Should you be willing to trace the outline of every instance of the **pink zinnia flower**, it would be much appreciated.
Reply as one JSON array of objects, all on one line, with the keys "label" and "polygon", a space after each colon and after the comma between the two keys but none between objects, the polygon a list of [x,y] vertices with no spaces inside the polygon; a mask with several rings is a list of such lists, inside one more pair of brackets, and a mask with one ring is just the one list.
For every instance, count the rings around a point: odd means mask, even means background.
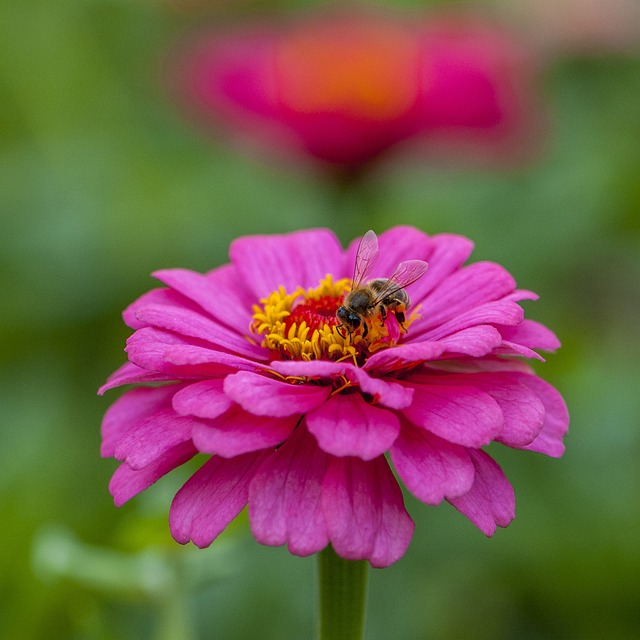
[{"label": "pink zinnia flower", "polygon": [[[531,69],[526,56],[503,31],[473,18],[453,17],[400,19],[394,17],[350,10],[310,17],[288,24],[265,24],[202,36],[187,45],[172,70],[176,94],[202,124],[225,124],[233,136],[251,144],[258,141],[268,150],[298,151],[330,165],[354,168],[373,159],[401,141],[419,137],[432,142],[481,142],[504,151],[525,129],[525,110],[529,112]],[[528,127],[534,119],[527,117]]]},{"label": "pink zinnia flower", "polygon": [[[481,262],[463,266],[473,247],[468,238],[444,234],[431,237],[413,227],[395,227],[380,235],[378,261],[366,270],[367,278],[388,278],[400,262],[410,258],[409,269],[419,277],[423,260],[429,263],[428,271],[406,289],[413,302],[402,313],[389,302],[384,323],[379,309],[372,311],[361,327],[340,326],[335,314],[351,290],[358,241],[344,251],[331,230],[307,230],[284,235],[245,237],[232,242],[229,263],[203,275],[184,269],[163,270],[153,274],[167,287],[151,290],[126,309],[124,319],[134,331],[127,344],[128,362],[115,372],[101,390],[136,383],[106,413],[102,428],[102,454],[122,461],[109,486],[118,507],[199,452],[211,456],[176,494],[170,509],[170,528],[177,542],[209,545],[248,503],[251,529],[259,543],[287,546],[292,553],[303,556],[316,553],[330,543],[343,559],[367,559],[376,567],[387,566],[403,556],[414,530],[396,475],[417,498],[431,506],[447,500],[488,536],[514,518],[514,491],[497,464],[482,448],[492,442],[560,457],[569,417],[560,394],[536,375],[523,358],[543,359],[532,349],[554,350],[560,344],[550,329],[524,317],[518,301],[537,298],[533,293],[517,289],[511,275],[496,263]],[[366,237],[372,262],[376,256],[376,240],[371,231]]]}]

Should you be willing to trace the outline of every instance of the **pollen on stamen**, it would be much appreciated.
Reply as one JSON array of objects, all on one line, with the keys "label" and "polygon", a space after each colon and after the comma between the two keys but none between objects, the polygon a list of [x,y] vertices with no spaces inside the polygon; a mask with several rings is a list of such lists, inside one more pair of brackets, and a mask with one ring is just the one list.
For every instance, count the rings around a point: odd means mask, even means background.
[{"label": "pollen on stamen", "polygon": [[263,337],[262,345],[274,352],[274,356],[288,360],[303,360],[352,358],[356,360],[360,354],[358,343],[362,339],[358,336],[341,334],[338,328],[339,323],[336,317],[336,311],[350,287],[350,281],[346,279],[336,281],[328,274],[317,287],[307,290],[300,287],[290,294],[281,286],[255,306],[251,329],[253,333]]},{"label": "pollen on stamen", "polygon": [[262,345],[273,352],[274,357],[285,360],[349,360],[361,366],[370,354],[393,343],[384,324],[374,321],[366,339],[362,338],[361,331],[348,332],[340,324],[335,313],[352,287],[351,279],[334,280],[329,273],[316,287],[305,290],[300,287],[290,294],[281,286],[253,307],[254,314],[250,329],[252,333],[262,337]]}]

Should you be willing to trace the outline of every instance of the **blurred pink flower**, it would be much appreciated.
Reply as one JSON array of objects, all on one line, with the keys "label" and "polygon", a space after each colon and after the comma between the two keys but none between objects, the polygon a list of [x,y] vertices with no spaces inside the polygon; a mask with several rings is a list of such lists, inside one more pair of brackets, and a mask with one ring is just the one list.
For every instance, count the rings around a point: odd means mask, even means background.
[{"label": "blurred pink flower", "polygon": [[528,85],[531,79],[530,61],[506,34],[473,18],[445,17],[407,21],[353,10],[308,18],[291,24],[264,25],[240,28],[231,33],[214,33],[189,43],[172,68],[176,95],[202,124],[224,124],[234,136],[250,143],[257,141],[269,151],[300,151],[322,162],[349,168],[360,166],[402,141],[411,139],[452,144],[482,142],[487,148],[504,150],[531,127]]},{"label": "blurred pink flower", "polygon": [[494,441],[513,447],[561,457],[569,417],[560,394],[536,375],[521,358],[543,359],[532,349],[554,350],[560,343],[548,328],[524,317],[518,300],[537,298],[530,292],[516,289],[512,276],[496,263],[484,262],[463,266],[473,247],[465,237],[444,234],[431,237],[412,227],[394,227],[379,236],[379,259],[370,272],[371,277],[388,277],[405,257],[430,262],[426,274],[408,287],[414,303],[405,313],[406,333],[391,309],[383,324],[375,313],[368,321],[369,331],[340,327],[335,314],[349,292],[358,242],[344,251],[330,230],[309,230],[284,235],[243,237],[231,244],[231,262],[204,275],[181,269],[159,271],[153,275],[167,286],[147,292],[124,311],[124,320],[134,331],[126,345],[129,361],[111,376],[100,392],[122,385],[141,385],[127,391],[107,410],[102,427],[102,454],[122,461],[109,486],[118,507],[199,452],[211,455],[176,494],[170,510],[170,528],[177,542],[209,545],[248,503],[252,534],[264,545],[287,545],[292,553],[303,556],[316,553],[330,543],[343,559],[367,559],[376,567],[388,566],[404,554],[414,529],[390,462],[409,491],[429,506],[447,500],[488,536],[514,518],[514,491],[497,464],[482,448]]}]

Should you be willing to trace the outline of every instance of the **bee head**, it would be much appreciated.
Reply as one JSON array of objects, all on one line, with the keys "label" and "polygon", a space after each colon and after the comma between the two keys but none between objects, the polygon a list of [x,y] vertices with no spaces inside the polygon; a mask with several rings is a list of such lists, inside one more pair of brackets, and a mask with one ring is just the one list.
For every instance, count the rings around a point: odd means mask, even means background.
[{"label": "bee head", "polygon": [[337,309],[336,315],[337,319],[341,322],[342,325],[345,325],[351,329],[356,329],[360,327],[361,321],[360,316],[350,312],[346,307],[342,306]]}]

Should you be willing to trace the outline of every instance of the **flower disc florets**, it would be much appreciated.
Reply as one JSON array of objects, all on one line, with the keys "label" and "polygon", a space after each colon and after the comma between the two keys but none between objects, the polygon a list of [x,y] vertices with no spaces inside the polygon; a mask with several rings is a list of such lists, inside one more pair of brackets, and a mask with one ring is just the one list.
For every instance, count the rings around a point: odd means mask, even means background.
[{"label": "flower disc florets", "polygon": [[534,349],[555,349],[560,345],[551,330],[524,317],[518,300],[536,298],[531,292],[516,289],[514,279],[495,263],[464,264],[473,246],[466,238],[446,234],[431,237],[412,227],[394,227],[379,236],[367,234],[370,255],[378,261],[365,271],[371,278],[393,280],[392,272],[405,275],[411,306],[403,296],[401,306],[370,307],[361,326],[342,326],[335,314],[351,293],[358,241],[343,250],[330,230],[311,230],[285,235],[240,238],[231,245],[231,262],[204,275],[176,268],[153,274],[167,286],[146,293],[123,312],[125,320],[134,331],[127,343],[128,362],[113,374],[102,390],[126,384],[140,385],[128,390],[107,411],[102,426],[102,453],[122,461],[109,486],[118,506],[200,452],[210,457],[177,493],[170,510],[170,529],[177,542],[208,546],[248,503],[252,533],[261,544],[286,545],[292,553],[303,556],[318,552],[330,543],[343,559],[368,559],[373,566],[387,566],[403,556],[413,533],[413,523],[406,510],[397,477],[418,499],[431,506],[448,500],[488,536],[514,518],[514,493],[500,468],[482,448],[492,442],[560,457],[569,417],[560,394],[535,374],[524,358],[542,359]]},{"label": "flower disc florets", "polygon": [[[370,353],[395,345],[388,326],[393,324],[393,319],[372,323],[364,339],[361,331],[352,332],[341,326],[335,314],[353,285],[352,280],[344,278],[337,281],[329,274],[321,281],[319,286],[305,290],[300,288],[289,295],[282,286],[260,301],[261,305],[254,305],[254,312],[251,328],[252,333],[263,337],[262,345],[271,351],[274,359],[291,360],[314,360],[351,361],[357,365],[363,365]],[[406,320],[405,327],[413,321],[415,313]]]}]

